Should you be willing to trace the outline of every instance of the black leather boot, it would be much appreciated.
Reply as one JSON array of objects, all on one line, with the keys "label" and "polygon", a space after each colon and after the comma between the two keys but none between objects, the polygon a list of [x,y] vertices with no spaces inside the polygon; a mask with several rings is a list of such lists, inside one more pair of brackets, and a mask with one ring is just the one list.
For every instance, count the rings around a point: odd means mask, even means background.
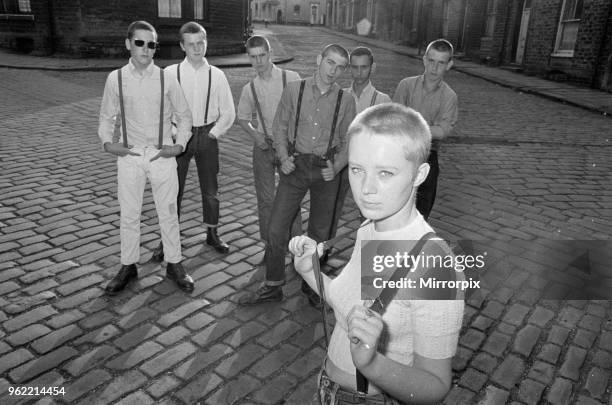
[{"label": "black leather boot", "polygon": [[166,277],[169,279],[174,281],[180,289],[186,292],[192,292],[194,289],[194,282],[190,275],[187,274],[181,263],[167,263],[166,272]]},{"label": "black leather boot", "polygon": [[128,265],[123,265],[117,274],[108,284],[105,289],[106,293],[109,295],[115,295],[121,291],[125,289],[129,282],[138,278],[137,268],[135,264]]},{"label": "black leather boot", "polygon": [[220,239],[217,233],[217,227],[208,227],[206,243],[214,248],[217,252],[225,254],[229,252],[229,245]]},{"label": "black leather boot", "polygon": [[283,297],[282,286],[271,286],[264,284],[262,284],[257,291],[248,293],[242,296],[238,300],[239,305],[256,305],[261,303],[270,302],[278,302],[282,301]]},{"label": "black leather boot", "polygon": [[163,261],[164,259],[163,243],[160,241],[158,246],[154,249],[151,259],[151,261],[159,263]]}]

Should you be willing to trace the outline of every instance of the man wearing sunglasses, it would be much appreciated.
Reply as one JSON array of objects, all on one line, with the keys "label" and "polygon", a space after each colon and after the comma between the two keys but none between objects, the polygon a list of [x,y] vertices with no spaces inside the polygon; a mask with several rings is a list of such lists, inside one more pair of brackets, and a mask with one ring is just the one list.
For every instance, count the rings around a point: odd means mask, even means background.
[{"label": "man wearing sunglasses", "polygon": [[[183,151],[191,135],[191,113],[183,92],[175,78],[167,74],[153,63],[158,36],[153,26],[144,21],[136,21],[129,26],[125,45],[131,55],[127,65],[110,73],[106,81],[100,112],[98,133],[105,151],[117,156],[118,186],[117,191],[120,208],[121,265],[119,272],[106,287],[107,295],[117,294],[138,277],[136,264],[140,258],[140,221],[145,185],[149,178],[158,217],[164,253],[167,261],[166,276],[187,292],[193,291],[193,281],[183,268],[177,205],[178,183],[176,156]],[[113,137],[116,119],[121,119],[121,137],[118,141]],[[174,114],[178,131],[176,143],[172,139],[171,118]]]},{"label": "man wearing sunglasses", "polygon": [[[205,57],[207,49],[207,37],[205,29],[197,22],[188,22],[182,26],[179,32],[180,46],[187,56],[182,62],[166,67],[166,72],[176,78],[183,90],[191,110],[193,123],[192,136],[184,152],[177,156],[179,183],[179,189],[177,202],[180,213],[185,184],[191,159],[195,157],[203,208],[203,221],[207,229],[206,243],[214,248],[217,252],[225,254],[229,252],[229,246],[218,235],[217,230],[219,222],[219,208],[217,175],[219,171],[219,156],[218,139],[234,124],[235,112],[232,94],[227,79],[221,70],[209,64]],[[154,252],[152,261],[163,261],[164,253],[160,244]]]}]

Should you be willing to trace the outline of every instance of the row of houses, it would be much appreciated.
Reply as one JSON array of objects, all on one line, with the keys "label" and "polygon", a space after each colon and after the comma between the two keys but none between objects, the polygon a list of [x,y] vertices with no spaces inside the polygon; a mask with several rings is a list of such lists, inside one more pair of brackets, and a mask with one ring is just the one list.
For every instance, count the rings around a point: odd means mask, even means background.
[{"label": "row of houses", "polygon": [[253,20],[283,23],[320,24],[339,30],[373,37],[422,49],[432,40],[441,37],[449,39],[455,46],[459,55],[477,61],[558,80],[570,81],[581,85],[612,91],[612,0],[251,0],[251,13]]},{"label": "row of houses", "polygon": [[612,91],[612,0],[329,0],[331,13],[328,25],[339,30],[358,33],[361,27],[370,27],[366,34],[377,38],[422,48],[431,40],[442,37],[450,40],[464,57],[497,66],[501,66],[557,80],[569,81],[585,86]]},{"label": "row of houses", "polygon": [[126,54],[123,44],[125,28],[134,19],[144,19],[154,24],[160,33],[159,56],[176,58],[183,56],[178,44],[178,28],[187,20],[197,20],[207,29],[209,36],[209,54],[214,55],[241,52],[252,21],[288,24],[324,25],[338,30],[369,36],[422,49],[431,40],[442,37],[449,39],[462,57],[556,80],[565,80],[586,86],[612,91],[612,0],[107,0],[103,2],[96,0],[0,0],[0,47],[41,54],[62,53],[84,56],[117,56]]},{"label": "row of houses", "polygon": [[187,21],[193,20],[200,23],[206,28],[209,39],[209,55],[216,55],[243,52],[243,45],[250,28],[249,13],[249,4],[246,0],[40,0],[0,0],[0,47],[9,48],[22,52],[44,55],[58,53],[79,56],[124,56],[126,52],[124,42],[127,27],[133,20],[145,20],[153,24],[158,31],[160,46],[158,56],[165,58],[181,58],[183,54],[178,43],[178,32],[181,25]]}]

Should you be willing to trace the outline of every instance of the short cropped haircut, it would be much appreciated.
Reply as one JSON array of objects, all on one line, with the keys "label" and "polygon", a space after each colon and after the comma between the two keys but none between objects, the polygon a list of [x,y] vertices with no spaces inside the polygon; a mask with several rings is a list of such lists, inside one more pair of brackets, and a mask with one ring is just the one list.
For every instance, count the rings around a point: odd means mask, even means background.
[{"label": "short cropped haircut", "polygon": [[371,66],[374,62],[374,57],[372,52],[370,48],[361,46],[357,47],[351,51],[350,55],[351,59],[354,56],[368,56]]},{"label": "short cropped haircut", "polygon": [[439,52],[444,52],[449,54],[451,59],[452,59],[454,53],[454,49],[453,46],[448,40],[444,39],[438,39],[433,41],[427,46],[426,51],[426,55],[430,49],[434,49]]},{"label": "short cropped haircut", "polygon": [[202,32],[204,35],[205,40],[207,37],[207,33],[203,26],[196,22],[191,21],[186,23],[182,25],[179,31],[180,41],[183,42],[183,34],[196,34]]},{"label": "short cropped haircut", "polygon": [[329,44],[322,49],[321,55],[323,58],[327,56],[330,52],[334,52],[346,59],[349,60],[349,54],[347,50],[345,48],[338,44]]},{"label": "short cropped haircut", "polygon": [[145,21],[133,21],[128,27],[127,34],[127,38],[131,40],[133,37],[136,30],[143,30],[153,32],[156,38],[157,37],[157,33],[154,27],[149,23]]},{"label": "short cropped haircut", "polygon": [[268,53],[270,50],[270,45],[268,40],[266,37],[259,35],[254,35],[247,39],[245,46],[247,50],[254,48],[261,47],[263,47]]},{"label": "short cropped haircut", "polygon": [[347,132],[347,137],[349,145],[352,137],[357,134],[364,133],[396,137],[404,141],[404,149],[407,159],[414,162],[418,165],[427,162],[431,146],[431,133],[427,123],[421,114],[411,108],[405,106],[397,103],[384,103],[370,107],[359,113],[350,125]]}]

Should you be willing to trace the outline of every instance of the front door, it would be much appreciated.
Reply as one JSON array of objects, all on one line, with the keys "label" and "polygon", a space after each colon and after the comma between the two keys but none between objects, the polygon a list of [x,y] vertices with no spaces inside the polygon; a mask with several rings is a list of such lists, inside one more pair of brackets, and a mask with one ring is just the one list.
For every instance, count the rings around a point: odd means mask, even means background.
[{"label": "front door", "polygon": [[531,5],[531,0],[525,0],[523,10],[517,45],[516,58],[515,60],[517,64],[522,64],[525,51],[525,47],[527,36]]}]

